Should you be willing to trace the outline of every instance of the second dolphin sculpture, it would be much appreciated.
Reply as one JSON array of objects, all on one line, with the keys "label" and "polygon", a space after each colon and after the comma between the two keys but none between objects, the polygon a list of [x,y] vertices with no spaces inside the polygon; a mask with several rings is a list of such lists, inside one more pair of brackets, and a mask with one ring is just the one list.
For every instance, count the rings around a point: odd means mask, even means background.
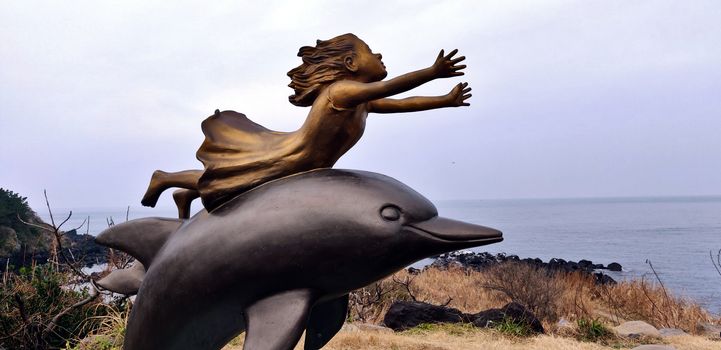
[{"label": "second dolphin sculpture", "polygon": [[120,270],[99,281],[99,285],[111,290],[138,293],[128,322],[124,345],[125,350],[163,349],[220,349],[242,331],[246,331],[244,350],[288,350],[293,348],[306,330],[305,349],[320,349],[335,335],[346,319],[349,292],[379,280],[423,258],[450,251],[494,243],[502,240],[502,233],[494,229],[439,217],[433,204],[414,190],[392,178],[371,172],[325,169],[319,169],[271,181],[242,194],[210,212],[202,211],[188,220],[153,218],[138,219],[114,226],[97,236],[98,243],[130,253],[142,264],[128,270]]}]

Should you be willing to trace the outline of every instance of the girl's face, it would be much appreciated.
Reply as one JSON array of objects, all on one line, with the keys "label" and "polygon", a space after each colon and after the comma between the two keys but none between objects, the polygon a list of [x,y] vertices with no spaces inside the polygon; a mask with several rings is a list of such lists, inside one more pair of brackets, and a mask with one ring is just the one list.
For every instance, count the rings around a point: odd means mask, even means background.
[{"label": "girl's face", "polygon": [[386,67],[381,60],[383,56],[379,53],[373,53],[366,43],[359,39],[355,44],[355,61],[357,68],[355,73],[362,81],[369,82],[379,81],[385,78],[387,75]]}]

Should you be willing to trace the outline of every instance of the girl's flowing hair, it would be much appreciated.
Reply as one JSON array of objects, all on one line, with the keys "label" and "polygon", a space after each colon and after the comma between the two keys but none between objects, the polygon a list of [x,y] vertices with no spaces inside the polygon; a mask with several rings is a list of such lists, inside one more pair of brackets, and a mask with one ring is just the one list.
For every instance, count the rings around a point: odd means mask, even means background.
[{"label": "girl's flowing hair", "polygon": [[288,86],[294,89],[295,93],[289,97],[289,102],[297,106],[311,106],[324,85],[334,82],[351,75],[345,66],[344,57],[355,54],[355,41],[359,39],[354,35],[349,33],[327,40],[317,40],[315,47],[305,46],[301,47],[297,55],[302,58],[303,63],[286,74],[291,78],[291,82]]}]

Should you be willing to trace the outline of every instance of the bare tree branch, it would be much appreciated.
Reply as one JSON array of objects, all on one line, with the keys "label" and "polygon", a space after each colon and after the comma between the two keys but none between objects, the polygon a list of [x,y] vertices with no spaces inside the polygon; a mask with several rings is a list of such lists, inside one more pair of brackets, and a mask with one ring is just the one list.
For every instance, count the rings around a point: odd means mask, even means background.
[{"label": "bare tree branch", "polygon": [[72,215],[72,211],[69,211],[69,213],[66,219],[60,223],[57,227],[57,231],[58,230],[70,219]]},{"label": "bare tree branch", "polygon": [[83,221],[80,225],[70,231],[74,230],[77,231],[84,226],[89,219],[89,215],[88,218],[83,220]]},{"label": "bare tree branch", "polygon": [[19,221],[26,225],[40,229],[48,231],[52,231],[51,230],[48,226],[45,226],[28,222],[22,219],[18,213],[17,216],[17,217]]},{"label": "bare tree branch", "polygon": [[398,280],[394,274],[392,277],[393,282],[394,282],[402,286],[406,291],[413,301],[418,301],[416,297],[411,289],[411,285],[414,279],[415,279],[415,274],[413,277],[407,276],[405,276],[403,280]]},{"label": "bare tree branch", "polygon": [[[667,293],[667,291],[662,281],[654,268],[650,259],[646,259],[646,263],[648,263],[652,271],[660,285],[662,289],[665,299],[669,306],[671,304],[670,299]],[[678,324],[671,325],[668,321],[667,315],[663,314],[665,321],[666,319],[667,326],[671,327],[672,326],[676,328],[678,328]]]},{"label": "bare tree branch", "polygon": [[24,221],[18,214],[18,219],[24,224],[44,230],[52,233],[54,238],[56,253],[59,253],[68,267],[79,277],[85,279],[89,279],[89,276],[81,271],[76,265],[79,265],[77,260],[68,258],[63,248],[62,239],[64,234],[60,231],[60,227],[70,219],[72,215],[72,211],[70,211],[67,218],[60,223],[60,226],[56,226],[47,194],[45,189],[43,192],[51,219],[51,223],[50,227],[31,223]]},{"label": "bare tree branch", "polygon": [[54,217],[52,213],[50,205],[48,199],[46,190],[44,188],[43,192],[46,203],[51,221],[52,226],[55,227]]},{"label": "bare tree branch", "polygon": [[60,318],[73,310],[82,306],[88,303],[98,297],[99,295],[97,288],[94,283],[90,283],[92,287],[90,295],[86,298],[68,307],[53,317],[49,324],[48,324],[42,334],[47,334],[51,332],[55,329]]}]

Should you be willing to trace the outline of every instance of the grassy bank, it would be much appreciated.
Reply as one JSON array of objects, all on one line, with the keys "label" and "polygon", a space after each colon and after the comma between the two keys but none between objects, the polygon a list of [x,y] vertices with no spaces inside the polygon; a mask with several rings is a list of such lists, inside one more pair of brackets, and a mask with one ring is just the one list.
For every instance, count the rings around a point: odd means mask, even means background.
[{"label": "grassy bank", "polygon": [[[572,337],[567,337],[556,335],[541,335],[524,338],[511,337],[494,330],[468,329],[459,331],[455,329],[464,327],[439,327],[435,329],[420,332],[416,331],[409,331],[397,333],[380,333],[376,331],[365,330],[353,331],[341,331],[322,349],[333,350],[461,350],[564,350],[588,350],[631,349],[641,342],[619,342],[612,344],[604,344],[580,341]],[[708,339],[703,337],[687,335],[665,339],[663,343],[671,345],[680,350],[718,350],[721,346],[721,342]],[[224,348],[224,350],[242,350],[242,339],[238,339]],[[303,350],[302,340],[294,349]]]},{"label": "grassy bank", "polygon": [[480,271],[456,268],[446,270],[428,269],[415,276],[403,271],[378,283],[355,292],[352,299],[350,320],[379,324],[393,300],[416,300],[438,305],[446,305],[467,313],[473,313],[492,308],[498,308],[511,301],[519,302],[533,312],[543,323],[546,329],[554,332],[560,319],[574,323],[580,320],[598,320],[610,327],[628,320],[641,320],[660,328],[678,328],[694,335],[703,323],[715,323],[719,321],[692,300],[673,295],[659,284],[646,280],[625,281],[615,284],[597,285],[591,276],[578,273],[554,273],[522,263],[509,262]]},{"label": "grassy bank", "polygon": [[[380,282],[352,293],[349,317],[351,324],[382,324],[383,317],[394,300],[415,300],[452,307],[468,313],[500,307],[511,301],[522,303],[541,319],[547,334],[535,335],[503,327],[481,329],[462,324],[444,325],[424,325],[402,332],[364,327],[345,327],[324,349],[336,350],[367,349],[447,350],[454,349],[496,349],[500,350],[541,349],[574,349],[585,350],[608,349],[630,349],[643,344],[668,344],[680,350],[708,350],[721,348],[721,339],[700,335],[704,323],[719,324],[719,320],[691,300],[672,295],[659,284],[644,280],[637,280],[605,285],[597,285],[591,276],[575,273],[553,273],[521,263],[506,263],[481,271],[476,271],[457,268],[448,270],[428,269],[415,276],[403,271]],[[653,338],[630,339],[617,336],[611,329],[616,325],[629,320],[642,320],[658,328],[679,328],[689,334],[661,339]],[[228,350],[242,350],[242,335],[224,348]],[[295,349],[303,349],[301,343]]]},{"label": "grassy bank", "polygon": [[[703,325],[721,323],[695,302],[671,294],[658,284],[643,280],[601,285],[595,283],[593,277],[579,273],[553,272],[524,263],[511,262],[496,265],[480,271],[457,268],[442,270],[433,268],[414,274],[402,271],[379,282],[351,293],[347,326],[327,345],[326,349],[559,349],[630,349],[643,343],[670,344],[679,349],[721,349],[721,340],[703,335]],[[18,339],[22,332],[34,331],[39,326],[48,327],[47,320],[61,309],[81,300],[86,295],[61,286],[68,280],[60,279],[47,268],[36,268],[34,274],[10,277],[5,274],[0,302],[3,313],[0,346],[7,345],[8,335]],[[399,333],[379,326],[392,303],[397,300],[418,301],[455,308],[465,313],[474,313],[492,308],[499,308],[511,301],[521,304],[537,316],[544,326],[545,335],[533,335],[524,325],[505,322],[490,328],[479,329],[467,324],[439,325],[427,323]],[[49,349],[64,343],[71,349],[100,350],[120,349],[128,310],[125,304],[108,305],[100,298],[59,318],[54,331],[50,333]],[[629,339],[617,336],[612,330],[614,326],[629,320],[642,320],[658,328],[676,328],[685,331],[688,335],[659,339]],[[224,349],[242,349],[242,335]],[[52,281],[53,293],[47,294],[48,281]],[[44,301],[43,295],[53,296],[53,301]],[[16,295],[23,296],[19,305]]]}]

